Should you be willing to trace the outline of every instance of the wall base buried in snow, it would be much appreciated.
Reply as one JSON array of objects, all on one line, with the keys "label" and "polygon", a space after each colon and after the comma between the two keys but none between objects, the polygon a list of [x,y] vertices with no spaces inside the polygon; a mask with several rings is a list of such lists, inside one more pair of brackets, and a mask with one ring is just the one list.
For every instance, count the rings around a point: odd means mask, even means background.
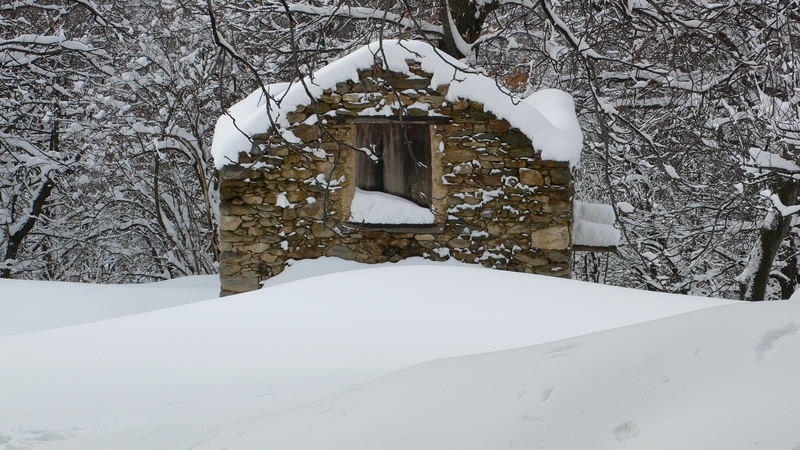
[{"label": "wall base buried in snow", "polygon": [[272,287],[282,284],[319,276],[343,272],[380,267],[425,266],[459,266],[467,268],[479,268],[478,266],[451,258],[444,261],[435,261],[421,257],[408,257],[397,262],[376,264],[365,263],[333,257],[327,257],[323,256],[315,259],[288,260],[286,269],[279,274],[270,278],[261,284],[265,287]]},{"label": "wall base buried in snow", "polygon": [[[609,448],[579,443],[579,437],[613,439],[612,428],[632,419],[646,436],[657,422],[627,406],[663,383],[658,373],[676,380],[672,387],[691,380],[720,387],[719,377],[739,373],[730,364],[713,377],[699,376],[671,354],[692,362],[696,342],[708,343],[703,352],[718,349],[729,337],[721,338],[720,331],[735,329],[733,353],[754,360],[753,349],[724,316],[702,318],[711,341],[696,335],[682,340],[684,327],[627,332],[610,348],[590,334],[575,349],[563,343],[503,356],[432,364],[433,369],[404,371],[377,385],[369,381],[429,360],[514,348],[562,339],[727,303],[713,299],[653,293],[533,275],[469,267],[385,265],[280,284],[254,292],[76,326],[0,338],[0,441],[11,447],[66,450],[109,449],[120,450],[298,448],[402,448],[426,449],[507,448],[507,439],[530,443],[566,439],[563,444],[544,448]],[[321,446],[308,432],[294,433],[305,425],[327,432],[334,423],[342,430]],[[289,410],[352,389],[360,384],[359,392],[335,400],[332,405]],[[73,307],[55,291],[50,314],[56,315]],[[782,339],[763,358],[767,364],[783,354]],[[771,324],[750,317],[742,323],[754,331]],[[484,420],[489,412],[495,418],[473,428],[467,417]],[[636,381],[642,370],[655,370],[644,385]],[[431,410],[424,407],[419,395],[430,395]],[[684,399],[695,390],[670,391]],[[797,378],[795,373],[786,370],[773,375]],[[684,401],[678,414],[669,417],[686,417]],[[716,415],[700,409],[704,421]],[[25,302],[24,288],[13,299]],[[467,437],[475,438],[472,444],[458,447]],[[685,430],[702,423],[696,416]],[[287,445],[268,445],[293,437]],[[304,274],[319,272],[306,264]],[[758,430],[751,426],[727,430]]]},{"label": "wall base buried in snow", "polygon": [[800,389],[796,388],[800,369],[796,356],[800,348],[800,336],[795,318],[800,314],[800,305],[790,302],[763,302],[708,309],[613,330],[530,347],[434,361],[412,367],[301,408],[232,427],[197,449],[264,447],[292,450],[341,449],[424,450],[544,449],[653,450],[690,449],[796,449],[800,443],[795,419],[800,411]]}]

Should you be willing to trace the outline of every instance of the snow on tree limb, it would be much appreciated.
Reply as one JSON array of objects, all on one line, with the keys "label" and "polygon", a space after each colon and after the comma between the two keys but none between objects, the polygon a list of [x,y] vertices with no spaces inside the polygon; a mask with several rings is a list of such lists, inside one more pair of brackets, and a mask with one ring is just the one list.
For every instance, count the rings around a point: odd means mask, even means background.
[{"label": "snow on tree limb", "polygon": [[760,192],[761,196],[768,199],[777,212],[783,217],[787,217],[796,214],[800,213],[800,205],[794,205],[788,206],[783,203],[778,194],[774,193],[771,190],[767,189]]}]

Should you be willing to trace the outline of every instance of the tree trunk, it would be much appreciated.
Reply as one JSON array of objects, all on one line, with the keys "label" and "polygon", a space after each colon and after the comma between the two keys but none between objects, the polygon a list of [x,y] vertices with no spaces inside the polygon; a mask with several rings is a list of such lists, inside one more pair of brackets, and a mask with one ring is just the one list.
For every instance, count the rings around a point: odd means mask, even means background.
[{"label": "tree trunk", "polygon": [[[43,168],[42,177],[42,183],[38,190],[31,200],[31,204],[26,218],[13,233],[8,236],[6,249],[4,257],[4,261],[9,261],[17,258],[21,244],[25,238],[34,227],[39,217],[39,215],[43,213],[45,205],[55,185],[51,179],[50,172],[45,172]],[[49,148],[50,152],[57,153],[60,149],[59,120],[53,122],[49,140]],[[0,272],[0,278],[11,278],[11,268],[5,267]],[[56,108],[56,117],[60,116],[60,109]]]},{"label": "tree trunk", "polygon": [[[444,35],[438,46],[440,50],[456,58],[460,59],[468,56],[461,53],[456,44],[454,38],[454,33],[458,33],[465,42],[472,43],[480,37],[487,12],[490,10],[491,6],[487,5],[479,9],[477,6],[478,2],[471,0],[440,0],[440,18],[444,31]],[[451,30],[450,23],[447,13],[449,4],[450,13],[457,30]]]},{"label": "tree trunk", "polygon": [[[774,261],[782,242],[788,234],[792,220],[792,216],[785,217],[778,215],[773,218],[769,224],[765,224],[760,232],[759,241],[761,251],[758,257],[757,266],[742,299],[753,301],[763,301],[765,297],[767,286]],[[783,203],[788,206],[796,204],[800,187],[800,181],[788,179],[781,179],[777,181],[778,188],[776,192]]]},{"label": "tree trunk", "polygon": [[[8,237],[8,242],[4,258],[5,261],[14,260],[18,255],[20,246],[25,238],[34,226],[39,216],[42,212],[45,204],[54,186],[53,182],[50,180],[49,176],[45,176],[45,179],[37,192],[30,208],[29,214],[26,219],[13,234]],[[11,269],[7,267],[0,270],[0,278],[10,278],[11,274]]]},{"label": "tree trunk", "polygon": [[784,277],[778,278],[781,288],[781,299],[788,299],[793,295],[798,283],[798,260],[797,253],[798,249],[795,244],[794,239],[790,239],[789,244],[789,253],[790,255],[785,262],[784,267],[780,270]]}]

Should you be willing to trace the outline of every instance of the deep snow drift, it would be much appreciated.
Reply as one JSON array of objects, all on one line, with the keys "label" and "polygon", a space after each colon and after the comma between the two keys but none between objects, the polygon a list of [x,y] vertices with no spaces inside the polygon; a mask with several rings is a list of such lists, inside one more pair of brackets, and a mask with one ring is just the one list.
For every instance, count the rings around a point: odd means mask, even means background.
[{"label": "deep snow drift", "polygon": [[[71,327],[0,338],[0,448],[72,449],[301,448],[395,448],[407,437],[414,444],[403,448],[457,448],[466,441],[488,448],[505,447],[510,440],[529,443],[532,435],[521,428],[537,426],[536,416],[558,424],[553,414],[520,413],[516,397],[538,402],[549,387],[555,387],[548,405],[557,408],[572,428],[533,433],[543,443],[561,436],[608,432],[606,424],[586,420],[612,395],[624,409],[627,390],[647,398],[651,377],[640,383],[638,364],[670,371],[683,387],[693,367],[674,366],[668,356],[684,347],[697,331],[681,322],[641,333],[626,331],[623,344],[605,345],[601,334],[581,338],[580,358],[565,357],[574,350],[557,350],[553,359],[534,367],[544,349],[531,349],[431,363],[374,381],[397,370],[436,359],[529,346],[729,303],[701,298],[657,294],[537,276],[470,267],[406,266],[350,271],[281,284],[256,292]],[[775,328],[767,319],[750,327],[724,315],[731,330],[745,337]],[[560,401],[592,379],[598,393],[585,393],[580,408]],[[721,369],[740,362],[715,353],[720,348],[700,346]],[[472,426],[469,416],[494,416],[498,432]],[[341,420],[346,422],[326,445],[318,446],[322,435],[306,432],[308,425],[323,434]],[[706,338],[724,343],[726,327],[708,325]],[[642,415],[613,421],[633,420],[641,430],[657,426],[656,420]],[[425,396],[443,402],[435,408],[423,402]],[[730,350],[752,357],[753,347]],[[333,399],[291,411],[339,392]],[[304,431],[286,444],[292,429]],[[431,418],[434,428],[413,418]],[[665,362],[649,364],[642,354]],[[438,427],[443,431],[435,441],[432,434]],[[265,437],[263,431],[285,428]],[[723,388],[724,377],[713,381]],[[514,422],[496,423],[514,416]]]},{"label": "deep snow drift", "polygon": [[795,421],[800,410],[800,365],[799,304],[794,302],[772,302],[755,305],[745,303],[704,310],[638,325],[525,348],[435,361],[407,369],[314,404],[273,416],[255,418],[232,427],[196,448],[203,449],[230,448],[432,450],[467,450],[512,448],[533,449],[698,449],[711,450],[800,448],[800,432]]},{"label": "deep snow drift", "polygon": [[217,275],[187,277],[154,283],[117,285],[35,281],[0,279],[0,336],[34,331],[89,322],[165,308],[217,297],[219,293],[219,283]]}]

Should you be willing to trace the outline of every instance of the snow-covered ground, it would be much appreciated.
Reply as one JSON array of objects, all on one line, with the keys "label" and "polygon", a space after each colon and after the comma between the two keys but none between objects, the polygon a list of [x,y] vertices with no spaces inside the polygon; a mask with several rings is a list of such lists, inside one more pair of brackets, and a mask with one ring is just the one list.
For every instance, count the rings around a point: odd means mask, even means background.
[{"label": "snow-covered ground", "polygon": [[218,275],[206,276],[193,276],[154,283],[117,285],[35,281],[0,279],[0,336],[22,333],[78,324],[149,311],[217,297],[219,293]]},{"label": "snow-covered ground", "polygon": [[[793,302],[750,304],[654,293],[466,266],[429,265],[385,266],[290,281],[307,275],[358,266],[331,259],[296,263],[285,276],[258,292],[192,303],[73,326],[0,337],[0,449],[354,449],[649,448],[791,448],[800,443],[793,422],[800,405],[797,322],[800,306]],[[53,285],[50,315],[70,310],[69,301],[58,302],[60,284]],[[8,329],[8,303],[4,302],[0,324]],[[25,288],[18,289],[15,302],[26,301]]]},{"label": "snow-covered ground", "polygon": [[271,416],[259,417],[228,428],[196,448],[205,449],[229,448],[433,450],[514,449],[800,449],[800,431],[795,420],[800,409],[798,319],[800,304],[783,302],[755,306],[743,304],[714,308],[606,332],[512,350],[438,360],[407,369],[305,407]]}]

